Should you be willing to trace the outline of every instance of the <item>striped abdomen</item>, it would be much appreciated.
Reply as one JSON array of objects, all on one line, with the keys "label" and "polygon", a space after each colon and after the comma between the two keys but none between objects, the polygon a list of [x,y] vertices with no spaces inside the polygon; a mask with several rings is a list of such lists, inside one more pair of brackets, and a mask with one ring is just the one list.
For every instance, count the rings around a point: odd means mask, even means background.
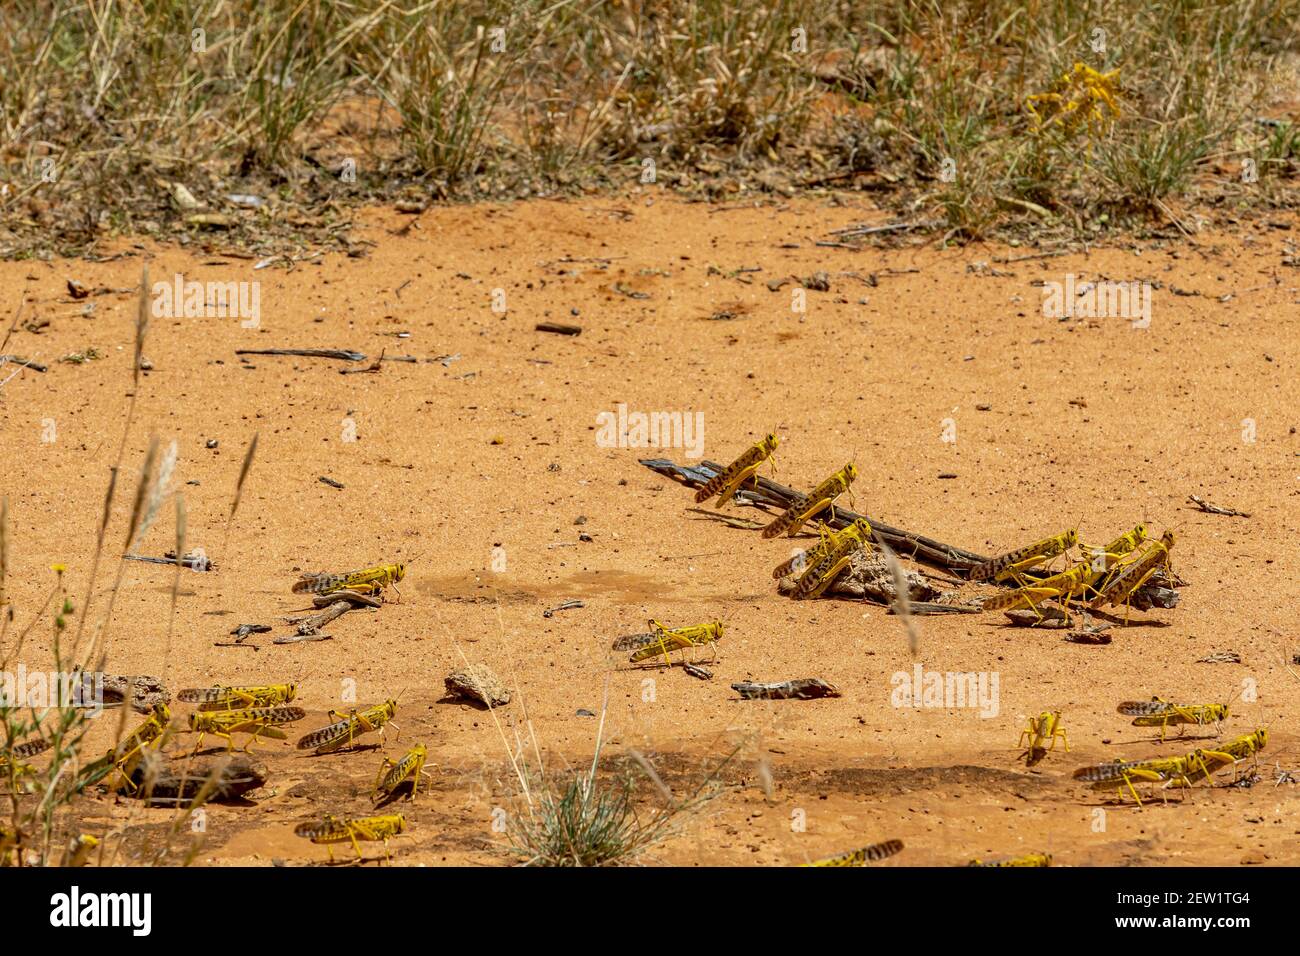
[{"label": "striped abdomen", "polygon": [[968,581],[982,581],[991,579],[1012,566],[1027,559],[1036,557],[1046,559],[1060,554],[1067,550],[1077,542],[1077,534],[1073,529],[998,556],[972,567],[968,573]]},{"label": "striped abdomen", "polygon": [[815,861],[805,865],[817,867],[846,867],[861,866],[874,862],[878,862],[896,854],[903,849],[903,841],[894,839],[868,846],[837,856]]},{"label": "striped abdomen", "polygon": [[798,496],[784,512],[762,530],[762,538],[772,538],[786,532],[793,534],[811,516],[826,507],[830,506],[835,497],[847,490],[857,475],[856,467],[851,462],[821,483],[808,496]]},{"label": "striped abdomen", "polygon": [[697,503],[701,503],[718,494],[743,472],[756,468],[772,455],[779,442],[775,435],[767,435],[764,439],[752,446],[698,490],[695,499]]}]

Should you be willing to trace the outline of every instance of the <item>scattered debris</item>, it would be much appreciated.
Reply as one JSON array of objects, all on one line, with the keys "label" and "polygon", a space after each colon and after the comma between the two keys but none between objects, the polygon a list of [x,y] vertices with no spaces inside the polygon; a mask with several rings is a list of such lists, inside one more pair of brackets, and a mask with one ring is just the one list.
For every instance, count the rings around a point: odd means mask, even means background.
[{"label": "scattered debris", "polygon": [[[320,612],[289,623],[296,623],[296,632],[299,637],[307,637],[319,634],[320,628],[336,619],[356,606],[351,600],[341,599],[335,592],[327,596],[330,603]],[[292,641],[277,638],[275,643],[287,643]]]},{"label": "scattered debris", "polygon": [[1101,634],[1084,631],[1071,631],[1066,635],[1066,640],[1070,642],[1087,645],[1108,645],[1112,643],[1112,637],[1108,634]]},{"label": "scattered debris", "polygon": [[235,636],[237,642],[243,642],[249,635],[257,633],[268,633],[273,629],[267,625],[251,623],[246,623],[239,625],[228,633]]},{"label": "scattered debris", "polygon": [[235,349],[235,355],[265,355],[336,359],[345,361],[356,362],[366,361],[367,356],[363,353],[349,350],[321,348],[312,348],[298,349],[291,348],[287,349]]},{"label": "scattered debris", "polygon": [[1249,518],[1250,514],[1238,510],[1234,508],[1226,508],[1215,505],[1196,495],[1189,495],[1188,501],[1198,506],[1201,511],[1211,514]]},{"label": "scattered debris", "polygon": [[[206,555],[191,552],[182,557],[179,563],[182,567],[197,572],[209,572],[213,570],[211,562]],[[164,557],[156,557],[131,554],[124,555],[125,559],[139,562],[174,566],[178,564],[174,552],[166,552]]]},{"label": "scattered debris", "polygon": [[581,600],[567,600],[552,608],[549,608],[543,611],[543,618],[551,618],[557,611],[582,608],[586,606]]},{"label": "scattered debris", "polygon": [[1003,612],[1014,627],[1034,627],[1052,629],[1066,628],[1067,624],[1064,611],[1057,606],[1044,604],[1039,607],[1038,611],[1031,609],[1014,609]]},{"label": "scattered debris", "polygon": [[926,220],[911,222],[895,222],[872,226],[862,225],[847,227],[832,231],[830,235],[837,236],[840,240],[859,238],[871,235],[893,232],[904,232],[913,230],[933,228],[941,224],[936,220]]},{"label": "scattered debris", "polygon": [[0,355],[0,365],[11,364],[31,369],[37,372],[43,373],[48,371],[47,366],[29,359],[23,358],[19,356],[10,354]]},{"label": "scattered debris", "polygon": [[1262,782],[1263,778],[1258,772],[1252,769],[1248,772],[1238,777],[1234,780],[1222,785],[1227,788],[1246,789],[1252,788],[1256,784]]},{"label": "scattered debris", "polygon": [[295,634],[277,636],[272,643],[279,645],[306,642],[311,642],[332,640],[332,635],[324,634],[314,631],[304,633],[300,632]]},{"label": "scattered debris", "polygon": [[344,484],[334,479],[327,476],[319,476],[318,481],[336,489],[341,490],[345,488]]},{"label": "scattered debris", "polygon": [[96,348],[92,346],[80,352],[75,352],[67,354],[60,358],[60,362],[71,364],[83,364],[90,361],[102,358],[103,354]]},{"label": "scattered debris", "polygon": [[385,350],[381,349],[379,356],[372,361],[370,365],[363,368],[340,368],[338,373],[342,375],[353,374],[378,373],[382,370],[382,365],[385,358]]},{"label": "scattered debris", "polygon": [[646,300],[650,299],[650,294],[633,289],[620,282],[615,282],[612,287],[614,291],[629,298],[637,300]]},{"label": "scattered debris", "polygon": [[837,698],[842,696],[840,691],[832,684],[819,678],[804,678],[772,683],[738,682],[730,686],[744,699],[794,699],[805,700],[823,698]]},{"label": "scattered debris", "polygon": [[[911,601],[909,607],[909,613],[914,616],[924,616],[946,614],[977,614],[982,613],[982,609],[977,606],[969,604],[949,604],[940,602],[920,601]],[[897,613],[893,606],[890,606],[887,613],[892,614]]]},{"label": "scattered debris", "polygon": [[1241,663],[1241,657],[1239,653],[1230,650],[1226,651],[1215,652],[1197,660],[1197,663]]}]

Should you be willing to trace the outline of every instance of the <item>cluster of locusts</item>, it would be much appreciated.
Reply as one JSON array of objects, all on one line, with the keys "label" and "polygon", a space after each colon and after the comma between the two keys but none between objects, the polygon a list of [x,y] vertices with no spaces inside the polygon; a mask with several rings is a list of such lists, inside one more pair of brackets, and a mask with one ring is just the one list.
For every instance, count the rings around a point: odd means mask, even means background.
[{"label": "cluster of locusts", "polygon": [[[1130,761],[1115,761],[1079,768],[1072,778],[1090,783],[1093,790],[1114,790],[1131,795],[1140,808],[1142,801],[1136,787],[1143,784],[1160,786],[1162,791],[1169,788],[1187,788],[1211,778],[1222,769],[1233,768],[1235,777],[1238,762],[1258,755],[1267,743],[1267,730],[1262,728],[1224,743],[1197,748],[1182,756],[1152,758]],[[1228,704],[1182,705],[1155,698],[1149,701],[1126,701],[1117,706],[1118,713],[1133,717],[1134,726],[1159,727],[1162,743],[1169,726],[1202,726],[1221,723],[1229,717]],[[1059,711],[1049,711],[1029,719],[1017,746],[1025,747],[1029,764],[1039,762],[1061,740],[1067,753],[1069,747]],[[902,840],[890,840],[804,865],[821,867],[862,866],[888,858],[903,850]],[[1051,854],[1032,853],[1019,857],[995,861],[971,860],[969,866],[1038,867],[1051,865]]]},{"label": "cluster of locusts", "polygon": [[[1236,763],[1256,755],[1267,744],[1267,730],[1262,728],[1224,744],[1197,748],[1182,756],[1149,758],[1131,761],[1114,761],[1078,768],[1073,774],[1074,779],[1089,782],[1094,790],[1114,790],[1131,795],[1138,805],[1143,805],[1136,784],[1160,785],[1162,792],[1169,788],[1186,788],[1212,778],[1218,771],[1231,767],[1236,778]],[[1133,717],[1133,726],[1160,727],[1160,741],[1164,743],[1169,726],[1180,726],[1180,735],[1187,726],[1219,725],[1229,717],[1229,706],[1225,704],[1177,704],[1155,697],[1148,701],[1124,701],[1117,706],[1118,713]],[[1037,763],[1061,739],[1067,752],[1069,747],[1059,711],[1047,711],[1029,719],[1018,746],[1026,746],[1027,763]]]},{"label": "cluster of locusts", "polygon": [[[1175,581],[1169,563],[1175,535],[1167,530],[1158,540],[1149,538],[1146,524],[1139,524],[1104,546],[1081,545],[1075,528],[965,567],[967,581],[1000,585],[1006,590],[978,601],[980,610],[1032,610],[1040,622],[1044,617],[1039,605],[1054,600],[1068,624],[1073,604],[1094,610],[1106,605],[1125,607],[1125,623],[1136,595],[1144,586]],[[836,498],[848,491],[858,472],[851,462],[804,495],[796,495],[783,512],[761,531],[764,538],[795,534],[816,518],[819,541],[774,569],[775,579],[796,574],[795,598],[815,598],[849,567],[855,553],[872,550],[873,531],[867,519],[856,516],[838,531],[828,525]],[[1184,756],[1102,764],[1081,769],[1073,775],[1100,790],[1113,789],[1130,794],[1141,804],[1136,784],[1160,784],[1164,787],[1189,787],[1262,750],[1268,735],[1261,729],[1225,744],[1195,749]],[[1156,698],[1150,701],[1124,702],[1117,708],[1138,726],[1159,727],[1162,742],[1169,726],[1218,724],[1228,717],[1227,704],[1175,704]],[[697,504],[714,498],[719,509],[746,486],[754,487],[759,466],[773,458],[779,439],[770,433],[709,479],[696,493]],[[632,649],[632,663],[649,660],[676,650],[715,642],[722,635],[722,622],[670,630],[651,620],[652,633],[619,640],[614,649]],[[1041,761],[1060,739],[1069,750],[1059,711],[1048,711],[1030,719],[1020,741],[1031,764]],[[809,864],[813,866],[859,866],[883,860],[903,850],[900,840],[890,840]],[[1051,856],[1038,853],[997,862],[970,861],[979,866],[1050,866]],[[1049,563],[1064,557],[1066,568],[1053,572]]]},{"label": "cluster of locusts", "polygon": [[[780,566],[775,577],[798,571],[797,598],[817,597],[848,567],[855,551],[870,547],[871,528],[865,519],[859,519],[841,531],[833,531],[823,522],[819,522],[820,541],[817,545]],[[638,664],[661,657],[671,665],[670,651],[713,645],[716,656],[716,643],[724,633],[722,621],[670,629],[651,619],[650,632],[615,641],[614,650],[630,650],[630,663]],[[850,462],[831,475],[808,494],[797,498],[762,531],[763,538],[773,538],[783,534],[794,536],[809,522],[831,509],[836,498],[848,491],[857,474],[856,467]],[[700,488],[695,501],[702,503],[716,497],[715,507],[722,508],[746,482],[751,481],[761,465],[772,458],[780,440],[773,434],[768,434]],[[688,673],[704,678],[711,676],[708,671],[691,662],[682,661]]]},{"label": "cluster of locusts", "polygon": [[[871,528],[866,519],[858,519],[842,530],[834,531],[823,520],[818,522],[819,543],[776,568],[773,577],[780,578],[792,573],[799,574],[794,593],[798,599],[814,598],[822,594],[839,575],[847,569],[855,552],[863,549],[870,550]],[[825,514],[833,514],[834,501],[842,494],[851,494],[850,487],[858,474],[855,464],[849,462],[829,476],[806,495],[799,495],[772,521],[762,529],[762,537],[769,539],[784,534],[792,538],[808,523]],[[742,454],[697,491],[696,502],[702,503],[716,496],[715,508],[722,508],[746,482],[752,480],[761,464],[772,459],[779,442],[777,436],[770,433]]]},{"label": "cluster of locusts", "polygon": [[[258,739],[287,739],[283,727],[306,718],[307,711],[292,704],[298,692],[294,683],[253,686],[221,686],[181,689],[176,700],[194,706],[185,729],[198,735],[191,757],[197,755],[207,735],[225,740],[228,752],[235,748],[235,735],[247,735],[240,749],[247,753]],[[156,781],[151,775],[174,729],[170,707],[156,702],[147,716],[104,755],[80,767],[72,784],[76,792],[104,781],[110,790],[150,801]],[[328,711],[329,725],[301,736],[296,749],[317,755],[351,750],[361,736],[377,731],[381,736],[396,714],[397,702],[391,699],[367,708]],[[383,841],[387,858],[387,840],[405,831],[405,819],[401,814],[355,817],[326,814],[322,821],[302,824],[294,832],[322,845],[350,842],[361,859],[359,841]],[[405,565],[393,564],[342,574],[305,576],[294,585],[292,591],[333,594],[349,591],[375,596],[402,579]],[[373,792],[376,807],[401,797],[415,799],[427,758],[427,747],[418,743],[396,762],[385,758],[379,768]],[[0,775],[17,780],[34,772],[26,760],[51,748],[51,741],[37,738],[0,750]]]},{"label": "cluster of locusts", "polygon": [[[294,833],[326,846],[333,861],[332,844],[349,842],[360,859],[359,841],[383,841],[386,858],[389,839],[403,833],[407,822],[402,814],[355,817],[326,814],[321,821],[299,824]],[[330,710],[328,715],[332,723],[298,739],[297,750],[310,750],[316,755],[350,750],[356,737],[376,730],[382,737],[386,726],[393,721],[397,707],[396,700],[390,699],[373,707],[345,712]],[[388,586],[395,586],[405,575],[405,564],[395,563],[338,574],[318,574],[302,576],[291,588],[295,593],[334,594],[349,592],[378,595]],[[397,762],[385,758],[379,768],[374,791],[376,805],[394,800],[399,789],[409,784],[409,797],[415,800],[421,776],[426,776],[427,747],[418,743]]]},{"label": "cluster of locusts", "polygon": [[[1140,523],[1102,548],[1079,545],[1077,530],[1072,529],[990,559],[972,567],[967,575],[969,581],[1016,585],[1013,589],[983,599],[979,606],[984,610],[1009,610],[1028,608],[1039,614],[1038,604],[1053,599],[1060,605],[1068,623],[1071,602],[1078,600],[1093,610],[1104,605],[1124,605],[1126,624],[1130,606],[1135,594],[1159,572],[1168,573],[1170,553],[1174,543],[1174,533],[1166,530],[1159,540],[1148,540],[1146,525]],[[1063,555],[1069,566],[1063,571],[1045,576],[1029,576],[1032,569]],[[1072,562],[1069,558],[1069,551],[1078,545],[1083,557]]]},{"label": "cluster of locusts", "polygon": [[[1171,578],[1170,555],[1175,536],[1168,530],[1157,540],[1149,539],[1146,524],[1140,524],[1104,546],[1081,545],[1075,528],[985,560],[965,569],[966,580],[1004,585],[1008,590],[977,602],[982,610],[1030,609],[1040,616],[1039,605],[1047,600],[1060,604],[1068,624],[1072,601],[1096,609],[1105,605],[1124,606],[1126,623],[1135,595],[1148,584]],[[792,593],[797,600],[819,597],[849,568],[856,553],[873,551],[874,533],[867,518],[856,516],[839,530],[832,529],[835,499],[848,492],[858,472],[851,461],[806,494],[796,494],[785,509],[761,531],[764,538],[797,534],[808,522],[817,521],[818,542],[775,568],[774,578],[798,575]],[[697,503],[716,497],[715,507],[720,508],[748,483],[753,483],[760,465],[772,459],[780,440],[769,433],[710,479],[696,493]],[[1066,558],[1067,568],[1054,573],[1039,568],[1059,557]],[[1081,557],[1069,557],[1077,546]]]}]

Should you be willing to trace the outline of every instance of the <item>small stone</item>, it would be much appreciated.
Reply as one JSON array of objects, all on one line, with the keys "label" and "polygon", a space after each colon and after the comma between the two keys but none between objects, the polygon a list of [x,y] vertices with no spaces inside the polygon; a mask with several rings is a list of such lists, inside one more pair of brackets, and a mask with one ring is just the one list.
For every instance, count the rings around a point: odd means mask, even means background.
[{"label": "small stone", "polygon": [[483,703],[489,706],[502,706],[509,703],[511,699],[510,692],[487,666],[482,664],[473,664],[466,668],[455,671],[446,677],[444,682],[448,693],[454,697]]}]

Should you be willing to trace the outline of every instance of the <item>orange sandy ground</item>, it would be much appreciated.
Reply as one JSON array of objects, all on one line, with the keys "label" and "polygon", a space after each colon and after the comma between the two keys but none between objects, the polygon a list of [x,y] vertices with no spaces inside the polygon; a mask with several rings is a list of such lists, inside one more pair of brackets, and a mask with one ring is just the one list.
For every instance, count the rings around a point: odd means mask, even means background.
[{"label": "orange sandy ground", "polygon": [[[376,211],[360,232],[377,243],[368,259],[329,257],[285,271],[218,254],[122,245],[125,259],[0,264],[0,308],[51,319],[42,333],[16,332],[7,351],[49,362],[49,373],[23,372],[0,390],[1,493],[10,499],[10,593],[25,624],[52,583],[51,561],[67,562],[72,594],[81,596],[130,391],[135,293],[144,253],[153,279],[260,280],[261,328],[227,318],[154,319],[145,351],[155,368],[143,380],[107,549],[121,548],[134,480],[150,432],[178,443],[191,546],[203,546],[219,570],[183,576],[171,654],[166,654],[172,570],[128,562],[111,629],[111,672],[161,674],[171,687],[296,680],[309,719],[261,748],[272,776],[254,804],[210,807],[198,864],[323,861],[326,851],[292,835],[293,826],[325,812],[365,814],[379,752],[308,758],[291,745],[354,685],[361,705],[401,694],[393,758],[418,739],[430,747],[431,791],[405,810],[409,831],[392,845],[396,864],[502,864],[493,808],[517,809],[505,738],[539,744],[552,770],[589,763],[600,710],[607,682],[606,753],[642,752],[681,796],[738,746],[724,779],[732,786],[642,860],[662,864],[794,864],[892,837],[907,844],[887,865],[945,864],[1047,849],[1063,865],[1300,863],[1300,790],[1273,784],[1275,762],[1296,770],[1299,668],[1294,668],[1300,442],[1295,434],[1300,272],[1282,263],[1295,232],[1261,223],[1187,244],[1151,243],[997,265],[1003,276],[967,271],[970,264],[1033,250],[985,247],[850,251],[813,245],[870,210],[809,200],[762,208],[707,207],[661,194],[431,210],[404,236],[409,218]],[[1190,583],[1177,610],[1137,614],[1108,647],[1068,644],[1058,632],[1011,629],[1001,614],[920,618],[920,662],[927,670],[997,672],[1000,712],[891,707],[891,675],[913,669],[900,622],[880,608],[842,601],[796,603],[777,595],[770,573],[792,547],[688,513],[694,495],[638,465],[637,457],[685,458],[683,449],[598,448],[596,416],[622,403],[632,410],[704,412],[706,458],[728,460],[770,429],[781,434],[777,479],[805,488],[853,458],[859,511],[976,551],[994,553],[1078,524],[1082,540],[1102,543],[1141,520],[1179,532],[1174,567]],[[1262,782],[1249,789],[1198,787],[1179,804],[1125,807],[1069,779],[1082,764],[1187,751],[1191,742],[1161,744],[1114,712],[1118,701],[1153,696],[1233,704],[1224,738],[1269,725]],[[239,622],[276,623],[306,604],[288,590],[298,573],[411,559],[400,602],[334,622],[331,642],[216,648]],[[652,616],[674,625],[721,618],[728,627],[710,683],[673,670],[634,672],[608,645]],[[1042,316],[1039,280],[1159,279],[1148,331],[1116,318],[1061,322]],[[99,794],[76,804],[83,829],[124,833],[114,860],[129,863],[161,836],[172,814]],[[442,699],[443,678],[463,658],[490,664],[518,693],[496,716]],[[340,375],[337,361],[260,357],[241,368],[238,347],[338,347],[457,361],[384,364],[379,374]],[[808,702],[740,702],[729,683],[815,676],[834,682],[843,698]],[[1026,716],[1060,708],[1071,746],[1027,770],[1015,744]],[[827,270],[831,292],[809,292],[804,316],[767,279]],[[255,431],[261,444],[228,545],[222,538],[243,451]],[[1185,501],[1192,492],[1251,513],[1247,520],[1200,513]],[[174,543],[169,504],[141,548],[160,555]],[[105,288],[88,317],[65,290],[65,279]],[[21,655],[28,667],[48,666],[48,629],[40,626]],[[98,621],[118,563],[105,560],[90,620]],[[547,318],[584,327],[572,339],[533,330]],[[91,345],[106,356],[79,366],[56,359]],[[1242,664],[1197,664],[1209,652],[1232,649]],[[587,606],[543,618],[542,610],[575,597]],[[506,314],[491,310],[495,288],[506,292]],[[956,443],[941,441],[944,418],[955,422]],[[490,570],[497,544],[507,569]]]}]

